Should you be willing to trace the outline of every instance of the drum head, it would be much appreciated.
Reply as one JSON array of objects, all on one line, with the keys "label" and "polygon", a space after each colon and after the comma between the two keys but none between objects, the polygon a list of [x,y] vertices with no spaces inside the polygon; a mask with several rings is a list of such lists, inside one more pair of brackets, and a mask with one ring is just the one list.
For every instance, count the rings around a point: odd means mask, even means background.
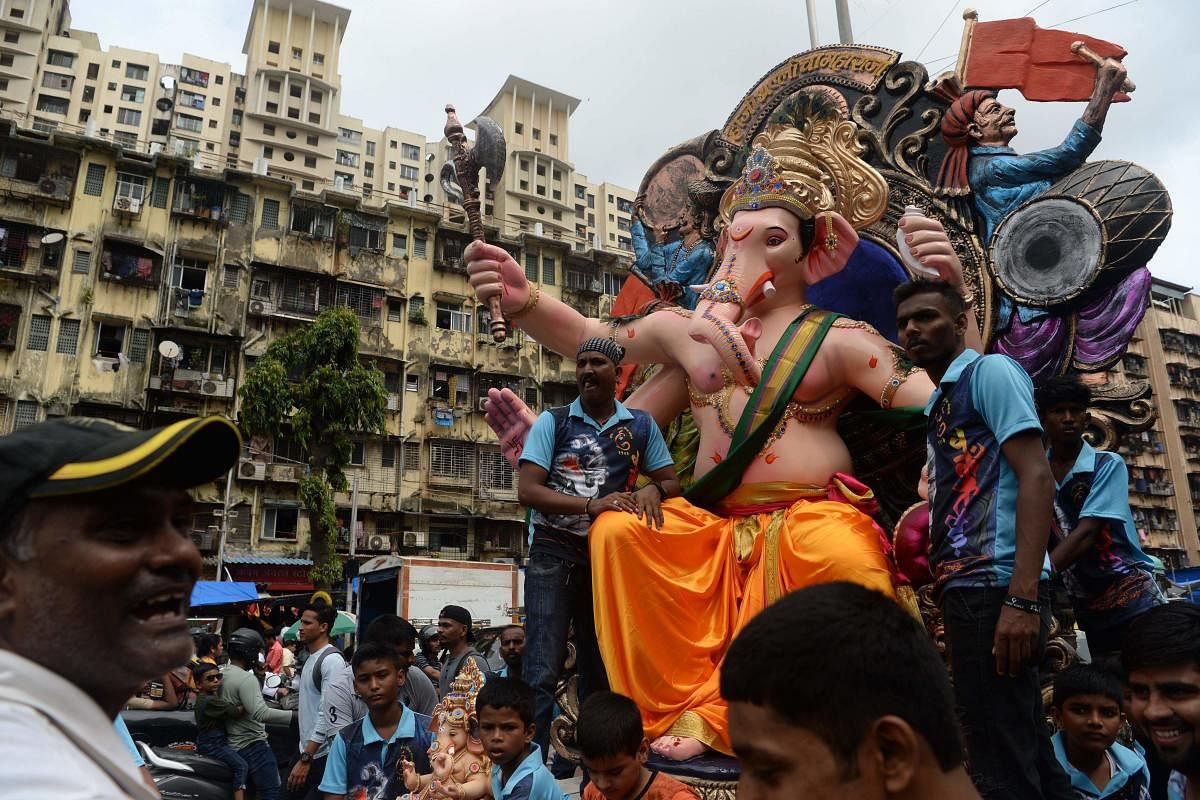
[{"label": "drum head", "polygon": [[1105,235],[1100,220],[1089,204],[1073,197],[1057,196],[1042,196],[1028,203],[1004,219],[992,238],[990,252],[996,278],[1002,289],[1013,299],[1030,306],[1047,307],[1070,300],[1087,290],[1095,279],[1104,257]]}]

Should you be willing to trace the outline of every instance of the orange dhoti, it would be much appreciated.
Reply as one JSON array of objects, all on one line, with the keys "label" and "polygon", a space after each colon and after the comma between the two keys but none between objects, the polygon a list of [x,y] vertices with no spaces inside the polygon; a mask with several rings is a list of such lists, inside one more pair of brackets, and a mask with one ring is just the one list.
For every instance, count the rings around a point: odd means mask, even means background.
[{"label": "orange dhoti", "polygon": [[641,710],[649,738],[668,734],[691,737],[717,750],[730,754],[725,704],[719,693],[719,668],[732,639],[751,618],[787,592],[815,584],[845,579],[894,596],[892,574],[878,527],[850,501],[872,502],[869,495],[857,497],[835,478],[833,487],[846,501],[828,499],[831,489],[791,484],[744,485],[723,501],[720,516],[675,497],[663,503],[664,526],[657,531],[633,514],[608,512],[598,517],[589,532],[597,636],[612,689],[633,698]]}]

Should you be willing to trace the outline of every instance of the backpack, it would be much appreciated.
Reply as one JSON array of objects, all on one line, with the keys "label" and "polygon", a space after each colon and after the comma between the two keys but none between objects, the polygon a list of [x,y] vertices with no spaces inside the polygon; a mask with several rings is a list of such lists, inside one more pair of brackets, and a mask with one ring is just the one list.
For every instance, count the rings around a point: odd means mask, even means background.
[{"label": "backpack", "polygon": [[328,656],[335,652],[344,658],[344,655],[340,649],[332,645],[325,648],[318,657],[313,667],[315,670],[313,677],[313,684],[318,693],[322,693],[323,675],[321,668],[324,660]]}]

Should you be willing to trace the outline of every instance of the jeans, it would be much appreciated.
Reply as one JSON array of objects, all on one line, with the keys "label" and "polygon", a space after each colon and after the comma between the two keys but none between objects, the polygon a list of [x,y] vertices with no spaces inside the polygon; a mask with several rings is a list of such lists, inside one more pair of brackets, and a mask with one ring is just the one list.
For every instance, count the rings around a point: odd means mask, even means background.
[{"label": "jeans", "polygon": [[281,783],[278,765],[273,752],[266,741],[258,741],[240,749],[238,753],[247,763],[250,775],[249,788],[253,790],[254,794],[247,793],[247,797],[256,797],[260,800],[279,800]]},{"label": "jeans", "polygon": [[1054,754],[1049,730],[1045,722],[1037,667],[1043,656],[1051,618],[1048,589],[1043,585],[1038,594],[1043,607],[1038,645],[1030,664],[1015,678],[998,675],[992,650],[997,622],[1008,587],[948,589],[943,594],[941,602],[958,715],[966,743],[969,772],[983,800],[1067,800],[1075,797],[1067,777]]},{"label": "jeans", "polygon": [[245,788],[249,766],[246,761],[238,752],[228,745],[225,732],[224,728],[200,732],[197,738],[197,752],[202,755],[214,758],[223,762],[229,766],[233,773],[233,784],[235,788]]},{"label": "jeans", "polygon": [[569,631],[574,626],[580,704],[592,692],[608,689],[607,679],[597,642],[594,622],[590,565],[573,563],[535,551],[529,558],[525,577],[526,642],[523,654],[523,680],[533,688],[535,695],[535,741],[539,746],[544,760],[549,756],[549,735],[555,701],[555,693],[566,656]]}]

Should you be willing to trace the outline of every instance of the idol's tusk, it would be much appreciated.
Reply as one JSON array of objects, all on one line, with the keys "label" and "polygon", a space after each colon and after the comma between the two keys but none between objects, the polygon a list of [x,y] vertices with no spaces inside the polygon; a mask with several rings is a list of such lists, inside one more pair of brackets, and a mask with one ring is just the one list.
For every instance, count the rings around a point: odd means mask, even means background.
[{"label": "idol's tusk", "polygon": [[762,289],[764,297],[769,299],[774,297],[776,293],[776,289],[772,281],[768,280],[763,284]]}]

